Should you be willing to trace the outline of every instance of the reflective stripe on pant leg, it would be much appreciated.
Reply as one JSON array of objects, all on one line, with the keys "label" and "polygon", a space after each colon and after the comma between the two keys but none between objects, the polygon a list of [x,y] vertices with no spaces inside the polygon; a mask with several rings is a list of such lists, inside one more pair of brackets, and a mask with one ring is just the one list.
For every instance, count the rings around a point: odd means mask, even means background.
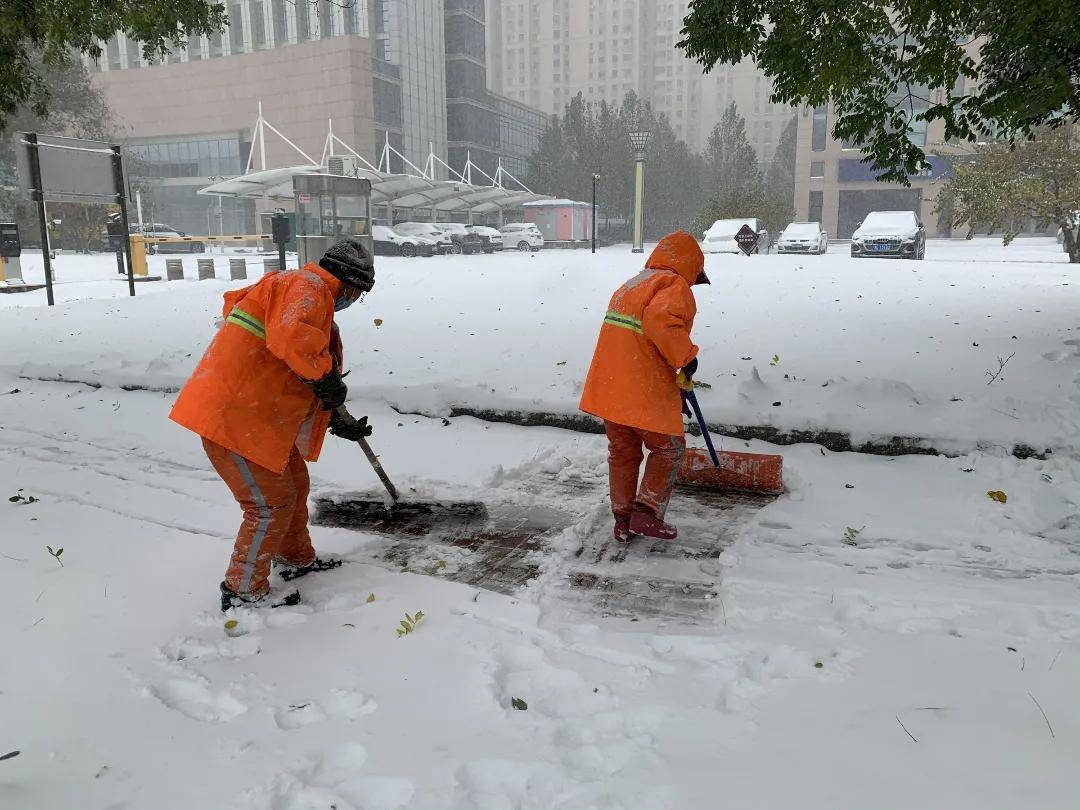
[{"label": "reflective stripe on pant leg", "polygon": [[239,592],[245,594],[249,592],[250,585],[259,551],[265,539],[272,515],[263,495],[245,459],[237,454],[232,452],[232,458],[244,481],[251,491],[252,498],[259,512],[259,521],[245,561]]}]

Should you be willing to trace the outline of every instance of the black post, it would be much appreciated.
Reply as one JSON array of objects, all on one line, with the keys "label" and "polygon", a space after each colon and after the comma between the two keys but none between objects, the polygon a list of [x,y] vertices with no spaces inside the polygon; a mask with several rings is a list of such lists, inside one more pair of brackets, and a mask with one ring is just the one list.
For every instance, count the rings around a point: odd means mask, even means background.
[{"label": "black post", "polygon": [[135,297],[134,269],[131,255],[129,222],[127,208],[126,192],[124,181],[121,151],[119,146],[113,146],[113,169],[116,197],[120,208],[122,228],[122,245],[126,260],[129,289],[129,296]]},{"label": "black post", "polygon": [[38,142],[36,133],[25,133],[25,140],[29,154],[29,158],[33,199],[37,202],[41,235],[43,261],[46,284],[47,302],[50,307],[54,305],[53,281],[50,255],[47,218],[40,163]]},{"label": "black post", "polygon": [[286,268],[285,261],[286,263],[286,244],[284,240],[277,243],[278,250],[279,266],[279,272],[285,272]]},{"label": "black post", "polygon": [[591,222],[591,252],[595,255],[596,249],[596,191],[599,175],[594,173],[592,179],[592,199]]}]

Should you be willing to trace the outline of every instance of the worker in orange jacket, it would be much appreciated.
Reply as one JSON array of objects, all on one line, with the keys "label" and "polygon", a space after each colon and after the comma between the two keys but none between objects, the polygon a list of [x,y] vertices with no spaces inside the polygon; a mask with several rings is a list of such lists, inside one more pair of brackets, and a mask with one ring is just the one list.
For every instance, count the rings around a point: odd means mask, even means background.
[{"label": "worker in orange jacket", "polygon": [[[348,391],[341,374],[343,351],[333,315],[354,303],[374,286],[374,264],[370,252],[359,239],[346,239],[332,246],[318,263],[309,263],[298,269],[266,275],[256,284],[224,294],[223,325],[179,395],[169,418],[201,436],[206,455],[243,509],[243,519],[224,580],[220,586],[222,612],[234,606],[267,604],[271,563],[278,563],[284,580],[341,565],[340,560],[324,560],[316,556],[307,528],[309,480],[305,461],[317,461],[327,431],[353,442],[372,433],[366,417],[347,425],[335,411],[344,404]],[[300,594],[291,594],[283,603],[296,604]]]},{"label": "worker in orange jacket", "polygon": [[[680,388],[676,381],[680,370],[687,381],[696,373],[698,348],[689,338],[697,309],[691,286],[710,283],[703,269],[704,256],[693,236],[680,230],[663,238],[646,261],[645,269],[618,289],[609,302],[579,406],[582,411],[603,419],[609,442],[609,478],[611,505],[615,520],[614,539],[627,543],[634,535],[671,540],[677,536],[677,528],[663,520],[685,450]],[[650,452],[639,487],[638,479],[645,447]]]}]

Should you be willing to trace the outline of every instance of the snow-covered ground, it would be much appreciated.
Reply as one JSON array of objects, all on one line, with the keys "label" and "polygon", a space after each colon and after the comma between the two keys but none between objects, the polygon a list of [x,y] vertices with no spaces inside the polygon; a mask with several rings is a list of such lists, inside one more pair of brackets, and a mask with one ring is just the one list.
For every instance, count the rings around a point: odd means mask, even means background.
[{"label": "snow-covered ground", "polygon": [[[715,424],[850,432],[856,445],[875,437],[907,436],[925,439],[942,451],[1025,444],[1039,451],[1080,446],[1080,327],[1073,316],[1080,306],[1080,281],[1053,239],[1027,239],[1004,249],[996,239],[929,242],[926,262],[850,259],[843,244],[825,256],[709,256],[706,261],[714,285],[696,290],[700,310],[694,335],[701,348],[700,380],[713,387],[699,393],[706,416]],[[365,308],[340,318],[358,389],[408,410],[441,416],[454,406],[573,414],[609,294],[642,265],[626,248],[608,248],[593,256],[582,251],[379,260],[379,281]],[[226,281],[195,283],[194,257],[186,257],[189,282],[140,284],[137,303],[127,299],[111,256],[61,257],[58,299],[97,297],[103,299],[47,313],[37,307],[4,313],[8,334],[0,366],[16,374],[175,389],[185,380],[211,334]],[[0,297],[0,306],[44,302],[44,291]],[[227,261],[219,257],[219,274],[227,274]]]},{"label": "snow-covered ground", "polygon": [[[705,405],[714,420],[811,424],[997,443],[1042,437],[1057,450],[1046,460],[1019,461],[992,445],[955,457],[879,457],[724,440],[726,448],[782,451],[788,493],[742,519],[719,559],[665,556],[640,543],[621,562],[595,555],[609,533],[602,436],[396,413],[390,402],[436,410],[455,402],[570,412],[607,295],[641,260],[619,252],[384,261],[370,300],[342,314],[354,412],[370,415],[382,461],[406,492],[468,498],[548,517],[559,527],[531,557],[538,576],[509,596],[452,581],[474,552],[436,542],[403,560],[387,537],[315,527],[316,546],[351,561],[336,571],[299,581],[304,605],[239,616],[241,636],[227,636],[215,602],[238,514],[193,437],[166,420],[172,393],[121,388],[178,386],[205,346],[225,282],[147,284],[134,300],[91,260],[71,261],[69,298],[87,298],[46,311],[28,295],[0,298],[0,548],[0,753],[23,752],[0,764],[0,808],[299,810],[682,810],[692,808],[1075,808],[1080,740],[1080,468],[1076,424],[1076,282],[1051,245],[931,244],[923,264],[849,261],[845,256],[709,258],[714,287],[698,291]],[[333,440],[312,472],[315,491],[375,490],[378,483],[355,447]],[[705,499],[680,491],[669,512],[688,542],[713,538],[734,524]],[[601,584],[622,578],[657,596],[637,616],[613,610]],[[783,406],[755,409],[749,369],[754,365]],[[413,634],[396,638],[398,621],[420,609],[426,616]],[[1001,379],[987,387],[984,370],[1016,349]],[[887,380],[928,400],[911,408]],[[102,387],[26,378],[63,376]],[[992,407],[1019,416],[993,422]]]}]

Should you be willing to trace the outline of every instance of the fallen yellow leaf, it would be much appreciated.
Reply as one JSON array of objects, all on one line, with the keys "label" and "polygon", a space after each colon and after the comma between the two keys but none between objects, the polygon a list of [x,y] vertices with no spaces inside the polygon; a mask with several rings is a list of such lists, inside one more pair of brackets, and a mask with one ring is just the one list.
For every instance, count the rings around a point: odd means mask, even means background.
[{"label": "fallen yellow leaf", "polygon": [[384,322],[382,318],[375,318],[374,320],[374,324],[377,328],[382,326],[383,322]]},{"label": "fallen yellow leaf", "polygon": [[376,597],[374,593],[372,593],[366,598],[366,603],[371,603],[375,601]]},{"label": "fallen yellow leaf", "polygon": [[1005,492],[1000,490],[993,490],[987,492],[988,497],[995,501],[1003,504],[1007,502],[1007,496]]}]

